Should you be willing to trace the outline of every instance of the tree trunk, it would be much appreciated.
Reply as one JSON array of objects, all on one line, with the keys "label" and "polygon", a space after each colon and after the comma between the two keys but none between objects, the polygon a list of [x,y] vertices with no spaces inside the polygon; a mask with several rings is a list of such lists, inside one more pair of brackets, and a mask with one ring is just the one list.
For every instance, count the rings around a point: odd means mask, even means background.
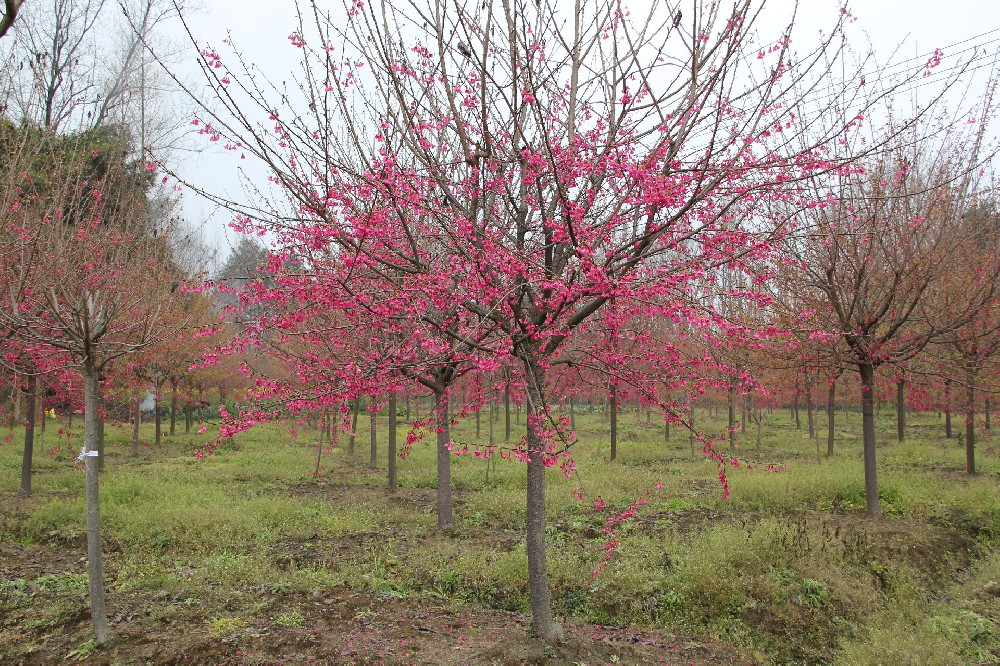
[{"label": "tree trunk", "polygon": [[318,477],[320,473],[321,469],[321,461],[324,445],[323,429],[321,429],[319,434],[318,441],[317,452],[316,465],[315,469],[314,476]]},{"label": "tree trunk", "polygon": [[966,443],[967,473],[971,475],[976,474],[975,457],[975,425],[974,421],[975,413],[975,392],[976,370],[971,364],[967,370],[967,403],[966,426]]},{"label": "tree trunk", "polygon": [[139,429],[141,417],[141,399],[137,391],[134,401],[134,409],[132,435],[132,445],[131,452],[134,457],[139,454]]},{"label": "tree trunk", "polygon": [[805,388],[805,393],[807,417],[808,437],[810,439],[816,438],[815,412],[814,407],[811,381],[807,380]]},{"label": "tree trunk", "polygon": [[86,468],[86,514],[89,596],[92,625],[98,645],[110,641],[111,632],[107,617],[103,573],[103,562],[100,531],[99,474],[97,457],[89,453],[96,452],[98,411],[98,371],[94,368],[84,368],[85,433],[83,450]]},{"label": "tree trunk", "polygon": [[[31,495],[32,491],[31,485],[35,422],[36,418],[36,401],[37,379],[36,374],[30,373],[27,379],[27,396],[24,445],[22,460],[21,475],[20,496],[27,497]],[[20,391],[19,383],[14,383],[15,393]]]},{"label": "tree trunk", "polygon": [[793,400],[793,410],[796,429],[801,430],[801,425],[798,400],[799,391],[799,387],[798,382],[796,382],[794,395]]},{"label": "tree trunk", "polygon": [[563,627],[553,619],[547,575],[545,536],[545,469],[543,462],[545,455],[542,427],[545,421],[541,391],[545,381],[544,370],[530,361],[525,361],[528,378],[528,396],[527,443],[528,452],[526,506],[526,550],[528,565],[529,593],[532,616],[532,631],[549,644],[557,644],[563,640]]},{"label": "tree trunk", "polygon": [[850,407],[849,401],[850,403],[849,381],[845,378],[844,385],[844,417],[845,425],[849,423]]},{"label": "tree trunk", "polygon": [[161,445],[162,429],[160,406],[160,393],[161,387],[158,383],[155,387],[154,402],[154,413],[155,435],[155,444],[157,447]]},{"label": "tree trunk", "polygon": [[694,404],[690,403],[689,432],[689,444],[692,458],[695,458],[695,437],[694,433],[695,423],[695,411]]},{"label": "tree trunk", "polygon": [[511,439],[511,419],[510,396],[510,384],[509,380],[505,386],[504,402],[505,416],[505,442],[509,443]]},{"label": "tree trunk", "polygon": [[172,437],[175,434],[177,410],[177,387],[176,382],[172,382],[171,402],[170,411],[170,416],[169,433]]},{"label": "tree trunk", "polygon": [[479,443],[481,439],[481,405],[476,411],[475,421],[476,435],[475,433],[476,442]]},{"label": "tree trunk", "polygon": [[351,435],[349,439],[348,452],[349,456],[353,456],[355,451],[355,443],[357,431],[359,414],[361,406],[361,397],[359,396],[355,398],[352,418],[351,431]]},{"label": "tree trunk", "polygon": [[952,438],[952,422],[951,399],[951,382],[950,378],[945,378],[945,403],[944,407],[945,415],[945,429],[946,439]]},{"label": "tree trunk", "polygon": [[728,425],[728,438],[730,442],[730,448],[733,449],[737,448],[738,444],[736,432],[736,420],[735,389],[731,384],[727,390]]},{"label": "tree trunk", "polygon": [[489,444],[491,448],[491,454],[492,452],[492,448],[495,442],[494,431],[494,413],[498,414],[499,410],[494,400],[491,399],[490,404],[490,418],[488,419],[489,431]]},{"label": "tree trunk", "polygon": [[618,430],[617,426],[618,418],[618,407],[617,384],[612,382],[609,389],[610,395],[610,462],[616,460]]},{"label": "tree trunk", "polygon": [[570,424],[571,428],[575,433],[576,429],[575,413],[574,404],[574,399],[571,394],[569,397],[569,408]]},{"label": "tree trunk", "polygon": [[105,414],[104,416],[105,404],[103,390],[101,386],[101,378],[99,374],[98,379],[97,408],[96,417],[97,439],[95,448],[98,452],[98,470],[103,471],[105,467]]},{"label": "tree trunk", "polygon": [[203,394],[203,389],[200,385],[198,388],[198,396],[199,404],[197,412],[198,418],[198,424],[202,426],[203,418],[204,418],[203,411],[203,405],[204,401]]},{"label": "tree trunk", "polygon": [[742,436],[746,433],[746,426],[751,409],[750,402],[750,392],[744,393],[741,405],[741,411],[740,430]]},{"label": "tree trunk", "polygon": [[40,430],[43,436],[47,428],[46,427],[45,408],[44,397],[43,397],[45,393],[44,388],[41,382],[39,382],[36,389],[37,399],[39,411],[41,412]]},{"label": "tree trunk", "polygon": [[858,364],[861,383],[861,394],[863,429],[863,449],[865,480],[866,508],[868,516],[877,516],[881,515],[880,503],[878,491],[876,456],[875,417],[873,409],[874,380],[875,368],[869,364]]},{"label": "tree trunk", "polygon": [[388,485],[390,493],[395,493],[398,487],[397,478],[397,462],[396,458],[397,452],[397,398],[395,393],[391,393],[388,402],[388,449],[387,453]]},{"label": "tree trunk", "polygon": [[12,376],[12,385],[15,389],[12,393],[12,406],[10,423],[10,427],[13,428],[20,420],[21,393],[20,388],[20,377],[16,374]]},{"label": "tree trunk", "polygon": [[905,437],[906,416],[905,395],[905,380],[902,376],[897,379],[896,396],[897,420],[897,438],[898,442],[902,442]]},{"label": "tree trunk", "polygon": [[377,414],[375,408],[375,400],[374,396],[370,396],[369,401],[370,423],[370,461],[369,468],[373,470],[377,469]]},{"label": "tree trunk", "polygon": [[984,417],[985,421],[984,426],[987,431],[991,431],[991,399],[988,395],[985,400],[984,409]]},{"label": "tree trunk", "polygon": [[434,393],[436,403],[435,408],[437,419],[437,502],[438,528],[445,531],[454,531],[453,506],[451,488],[451,453],[448,448],[450,441],[450,425],[448,415],[449,399],[447,390],[439,390]]},{"label": "tree trunk", "polygon": [[827,407],[828,425],[827,451],[826,456],[831,458],[834,454],[835,432],[835,411],[836,385],[835,381],[831,381],[828,390],[828,403]]}]

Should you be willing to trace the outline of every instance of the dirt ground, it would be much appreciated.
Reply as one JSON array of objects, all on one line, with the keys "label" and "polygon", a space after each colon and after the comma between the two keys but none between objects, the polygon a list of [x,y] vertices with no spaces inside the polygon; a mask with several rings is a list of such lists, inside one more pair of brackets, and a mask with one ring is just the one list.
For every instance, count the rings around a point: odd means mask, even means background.
[{"label": "dirt ground", "polygon": [[78,584],[86,566],[78,548],[0,543],[0,579],[24,579],[25,589],[0,591],[0,663],[7,664],[481,664],[748,664],[736,651],[714,641],[596,626],[567,624],[565,643],[552,649],[530,635],[530,618],[520,614],[472,607],[423,598],[400,598],[337,590],[315,595],[269,593],[265,584],[252,603],[261,617],[273,617],[284,608],[298,609],[297,626],[281,626],[265,621],[216,626],[213,631],[203,609],[158,590],[126,591],[109,595],[109,612],[116,639],[101,650],[92,645],[86,598],[79,591],[53,590],[34,582],[76,575]]}]

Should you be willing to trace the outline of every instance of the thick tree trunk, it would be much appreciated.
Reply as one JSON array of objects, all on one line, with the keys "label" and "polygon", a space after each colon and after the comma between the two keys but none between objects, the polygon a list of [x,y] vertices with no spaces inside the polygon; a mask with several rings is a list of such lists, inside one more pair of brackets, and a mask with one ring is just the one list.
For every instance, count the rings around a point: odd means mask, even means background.
[{"label": "thick tree trunk", "polygon": [[610,462],[616,460],[617,448],[618,426],[618,405],[617,384],[612,383],[609,390],[610,396]]},{"label": "thick tree trunk", "polygon": [[[28,375],[27,382],[27,412],[25,422],[24,451],[23,449],[21,472],[20,496],[27,497],[32,494],[32,479],[34,435],[36,416],[36,404],[37,376],[33,373]],[[15,382],[15,393],[20,390],[19,384]]]},{"label": "thick tree trunk", "polygon": [[85,414],[84,457],[86,468],[86,517],[89,595],[92,625],[97,642],[102,645],[111,639],[111,632],[107,617],[103,573],[103,561],[100,530],[99,474],[97,457],[88,453],[96,452],[98,411],[98,373],[95,368],[84,368],[84,394]]},{"label": "thick tree trunk", "polygon": [[396,412],[397,408],[397,399],[395,393],[390,394],[388,402],[388,442],[387,449],[388,486],[390,493],[395,493],[398,487],[397,478],[397,416]]},{"label": "thick tree trunk", "polygon": [[450,424],[448,415],[449,401],[447,390],[435,391],[435,408],[437,419],[437,501],[438,528],[445,531],[454,531],[453,507],[451,487],[451,453],[448,448],[450,441]]},{"label": "thick tree trunk", "polygon": [[975,455],[975,390],[976,372],[975,368],[970,366],[967,372],[967,403],[966,426],[966,443],[967,473],[971,475],[976,474]]},{"label": "thick tree trunk", "polygon": [[370,425],[370,459],[369,468],[373,470],[377,469],[377,414],[375,408],[375,399],[372,395],[369,399]]},{"label": "thick tree trunk", "polygon": [[836,385],[835,381],[831,381],[828,390],[828,402],[827,406],[828,426],[827,448],[826,457],[832,457],[834,453],[835,433],[835,411]]},{"label": "thick tree trunk", "polygon": [[951,399],[951,382],[950,378],[945,378],[945,403],[944,407],[945,417],[945,429],[946,439],[952,438],[952,422]]},{"label": "thick tree trunk", "polygon": [[544,370],[530,361],[526,361],[526,373],[528,377],[528,395],[527,444],[528,452],[526,506],[527,521],[526,530],[526,550],[528,565],[529,593],[532,616],[532,631],[549,644],[558,644],[564,639],[563,627],[553,618],[547,575],[545,536],[545,468],[542,462],[545,456],[543,430],[545,419],[541,389],[545,382]]},{"label": "thick tree trunk", "polygon": [[905,439],[906,419],[905,390],[905,381],[903,377],[897,378],[896,387],[897,428],[897,440],[901,442]]},{"label": "thick tree trunk", "polygon": [[866,506],[868,516],[881,516],[877,477],[875,426],[875,417],[873,408],[874,380],[875,368],[869,364],[859,364],[858,368],[861,381],[861,396],[863,427],[863,449],[865,480]]}]

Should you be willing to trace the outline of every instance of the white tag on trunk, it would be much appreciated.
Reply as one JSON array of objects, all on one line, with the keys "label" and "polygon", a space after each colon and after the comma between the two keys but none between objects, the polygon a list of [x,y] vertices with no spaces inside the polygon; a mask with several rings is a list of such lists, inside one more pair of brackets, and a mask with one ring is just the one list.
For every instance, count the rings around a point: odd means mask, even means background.
[{"label": "white tag on trunk", "polygon": [[77,459],[82,460],[87,457],[97,457],[100,455],[98,450],[85,451],[84,449],[81,449],[81,452]]}]

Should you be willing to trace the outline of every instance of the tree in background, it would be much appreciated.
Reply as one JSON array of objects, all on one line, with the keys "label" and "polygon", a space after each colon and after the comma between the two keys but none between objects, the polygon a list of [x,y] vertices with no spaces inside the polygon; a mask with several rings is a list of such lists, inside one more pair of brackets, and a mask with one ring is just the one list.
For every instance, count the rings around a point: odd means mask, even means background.
[{"label": "tree in background", "polygon": [[[965,388],[966,424],[965,442],[966,450],[966,470],[968,474],[976,474],[975,446],[976,441],[977,390],[982,390],[983,381],[982,374],[1000,351],[1000,293],[995,293],[977,305],[976,311],[959,326],[945,332],[939,340],[938,356],[943,355],[949,366],[943,370],[950,391],[951,384]],[[972,205],[955,223],[952,232],[959,244],[953,258],[961,257],[960,261],[950,261],[943,277],[941,287],[934,295],[935,301],[931,307],[949,310],[961,305],[970,293],[981,289],[981,280],[997,279],[994,272],[1000,261],[1000,220],[995,203]],[[953,380],[951,373],[956,368],[961,374]],[[989,408],[989,392],[987,394],[985,411]]]},{"label": "tree in background", "polygon": [[151,238],[148,232],[148,175],[142,163],[126,161],[128,146],[105,133],[58,137],[43,131],[39,154],[54,158],[51,170],[39,170],[52,178],[42,187],[36,178],[24,184],[12,228],[19,240],[4,252],[0,323],[24,344],[64,351],[83,379],[85,433],[81,459],[86,462],[87,533],[91,615],[96,639],[102,644],[111,638],[105,607],[99,507],[98,458],[99,405],[102,376],[115,360],[131,355],[166,334],[158,325],[162,302],[172,296],[176,273],[163,237]]},{"label": "tree in background", "polygon": [[864,168],[833,178],[816,199],[825,203],[806,210],[803,224],[790,247],[789,260],[799,267],[811,298],[823,301],[814,311],[813,328],[844,340],[847,360],[857,368],[861,382],[866,503],[869,516],[881,513],[878,491],[873,403],[876,389],[876,372],[882,365],[903,363],[919,354],[931,342],[962,327],[995,297],[1000,268],[994,257],[976,266],[973,277],[963,282],[964,289],[946,304],[936,297],[952,279],[954,257],[961,256],[966,241],[959,222],[974,201],[979,182],[976,177],[985,157],[978,152],[984,125],[994,112],[987,102],[980,124],[953,124],[936,137],[923,137],[915,130],[902,135],[896,148],[863,163]]}]

